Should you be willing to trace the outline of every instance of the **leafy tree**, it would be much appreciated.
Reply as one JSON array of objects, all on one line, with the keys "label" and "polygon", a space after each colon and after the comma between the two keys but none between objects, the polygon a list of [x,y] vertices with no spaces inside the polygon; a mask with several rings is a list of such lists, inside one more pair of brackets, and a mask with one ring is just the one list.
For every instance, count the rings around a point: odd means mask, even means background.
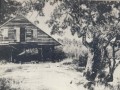
[{"label": "leafy tree", "polygon": [[13,17],[10,15],[15,15],[16,12],[18,8],[17,7],[21,6],[21,3],[18,2],[13,0],[0,0],[0,24],[2,24],[11,17]]},{"label": "leafy tree", "polygon": [[[115,53],[119,50],[115,50],[117,45],[117,40],[115,40],[113,41],[114,38],[119,36],[120,32],[119,21],[120,23],[120,4],[117,2],[103,2],[87,1],[87,2],[79,0],[55,0],[50,4],[52,5],[55,3],[59,5],[55,8],[50,20],[47,22],[50,27],[52,27],[52,31],[51,34],[60,33],[69,27],[71,28],[70,30],[73,36],[76,32],[79,38],[80,36],[82,39],[83,44],[89,49],[89,57],[87,62],[86,71],[86,78],[89,80],[94,80],[99,72],[101,72],[101,71],[108,61],[110,69],[109,74],[105,77],[103,78],[107,81],[112,80],[113,78],[113,74],[116,66],[118,66],[118,62],[116,65],[115,58]],[[36,0],[34,3],[32,0],[28,1],[24,1],[23,3],[20,3],[16,1],[12,0],[1,0],[0,14],[0,24],[1,24],[9,18],[11,14],[16,15],[17,12],[24,14],[26,14],[29,12],[33,12],[34,10],[38,11],[38,15],[42,16],[44,15],[43,10],[44,7],[46,2],[48,2],[48,0]],[[110,55],[107,49],[110,46],[111,49],[112,47],[112,58]],[[92,39],[91,42],[88,42],[87,39],[88,37]],[[113,63],[110,62],[112,61]]]},{"label": "leafy tree", "polygon": [[[113,79],[114,68],[115,68],[117,64],[116,65],[115,58],[115,54],[117,43],[116,37],[120,35],[120,11],[120,4],[117,2],[109,2],[87,1],[87,2],[79,0],[55,0],[55,4],[56,3],[59,5],[55,8],[50,20],[48,21],[47,22],[50,27],[52,27],[52,31],[51,34],[60,33],[62,29],[63,30],[67,29],[68,27],[72,28],[70,29],[73,36],[76,32],[79,38],[80,36],[82,39],[83,45],[85,45],[89,50],[89,57],[87,62],[86,71],[85,75],[88,80],[95,80],[96,77],[98,73],[102,71],[106,64],[108,61],[110,70],[109,69],[109,74],[104,77],[105,81],[112,81]],[[109,48],[109,46],[112,50],[111,53],[109,53],[107,48]],[[89,42],[88,43],[87,38],[91,38],[91,42]],[[112,58],[111,56],[112,53]],[[110,62],[112,61],[113,63]]]},{"label": "leafy tree", "polygon": [[34,1],[30,0],[28,1],[24,0],[22,3],[17,1],[18,0],[0,0],[0,24],[2,24],[6,21],[12,17],[13,17],[18,14],[22,14],[25,15],[30,12],[34,12],[35,9],[37,11],[39,16],[43,16],[44,15],[43,11],[44,5],[45,7],[45,2],[48,2],[48,0],[38,0]]}]

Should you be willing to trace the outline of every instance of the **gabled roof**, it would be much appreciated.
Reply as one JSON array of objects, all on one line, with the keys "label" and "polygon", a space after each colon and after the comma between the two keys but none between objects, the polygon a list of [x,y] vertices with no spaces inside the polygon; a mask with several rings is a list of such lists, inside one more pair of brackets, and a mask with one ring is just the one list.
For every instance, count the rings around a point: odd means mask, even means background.
[{"label": "gabled roof", "polygon": [[[42,30],[38,27],[35,25],[30,21],[23,15],[18,15],[15,17],[10,19],[2,25],[1,24],[0,28],[5,27],[29,27],[38,29],[40,35],[38,36],[41,36],[37,38],[39,38],[37,42],[39,45],[61,45],[59,42],[49,35]],[[42,37],[43,40],[41,40]],[[44,36],[46,37],[43,37]]]},{"label": "gabled roof", "polygon": [[10,27],[17,26],[26,26],[27,25],[28,26],[35,25],[27,19],[27,18],[22,15],[18,15],[15,17],[10,19],[2,25],[1,24],[0,28],[4,26],[6,27],[6,26]]}]

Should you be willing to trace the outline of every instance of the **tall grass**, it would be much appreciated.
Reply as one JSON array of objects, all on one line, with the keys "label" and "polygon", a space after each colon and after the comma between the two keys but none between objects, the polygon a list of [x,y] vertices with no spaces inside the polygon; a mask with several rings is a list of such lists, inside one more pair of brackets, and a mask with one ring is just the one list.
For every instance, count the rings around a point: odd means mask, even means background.
[{"label": "tall grass", "polygon": [[0,78],[0,90],[21,90],[18,88],[13,88],[12,86],[12,82],[11,84],[12,80],[10,79],[4,78]]},{"label": "tall grass", "polygon": [[63,46],[63,50],[67,55],[67,57],[72,58],[70,57],[75,58],[79,58],[80,55],[85,55],[83,54],[87,53],[87,48],[81,43],[83,42],[73,39],[73,40],[66,38],[62,40],[60,39],[58,39],[59,42],[63,44],[62,48]]},{"label": "tall grass", "polygon": [[65,51],[65,53],[67,57],[67,58],[71,58],[75,61],[72,62],[81,66],[85,66],[87,61],[87,56],[88,58],[87,53],[88,52],[86,47],[81,43],[83,42],[73,39],[73,40],[66,38],[62,39],[61,41],[61,39],[57,40],[64,45],[60,46],[63,48],[61,48],[64,53]]},{"label": "tall grass", "polygon": [[115,85],[113,83],[109,83],[105,84],[107,83],[95,82],[88,82],[85,84],[84,85],[85,90],[120,90],[120,83],[119,83]]}]

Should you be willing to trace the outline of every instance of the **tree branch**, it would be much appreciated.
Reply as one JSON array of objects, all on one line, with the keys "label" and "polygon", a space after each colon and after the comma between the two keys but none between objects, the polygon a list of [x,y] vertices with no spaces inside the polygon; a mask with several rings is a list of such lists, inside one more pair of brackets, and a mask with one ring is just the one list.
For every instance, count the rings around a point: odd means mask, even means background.
[{"label": "tree branch", "polygon": [[120,62],[120,61],[115,65],[114,70],[119,66]]},{"label": "tree branch", "polygon": [[89,45],[91,44],[87,42],[86,37],[86,32],[82,37],[82,41],[83,45],[85,45],[87,47],[92,47]]},{"label": "tree branch", "polygon": [[[114,38],[116,37],[113,37],[109,40],[108,41],[105,46],[106,47],[107,47],[113,38]],[[118,21],[118,23],[113,27],[115,30],[120,21]],[[116,35],[115,34],[115,36],[116,36]],[[116,43],[116,40],[115,41]]]}]

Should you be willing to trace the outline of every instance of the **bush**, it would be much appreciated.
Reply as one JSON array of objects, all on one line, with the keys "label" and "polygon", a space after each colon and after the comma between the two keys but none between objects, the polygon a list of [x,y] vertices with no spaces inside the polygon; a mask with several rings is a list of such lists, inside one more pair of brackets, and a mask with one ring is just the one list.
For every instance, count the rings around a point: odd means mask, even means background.
[{"label": "bush", "polygon": [[58,41],[63,44],[62,48],[64,49],[62,49],[64,53],[65,51],[66,56],[69,58],[73,58],[74,60],[74,58],[78,59],[80,55],[81,55],[85,52],[87,52],[87,48],[82,44],[81,40],[77,40],[73,39],[72,41],[72,39],[64,38],[63,40],[59,39]]},{"label": "bush", "polygon": [[73,62],[73,64],[76,64],[81,67],[85,67],[87,63],[88,55],[89,54],[85,53],[78,56],[80,57],[78,59],[74,59]]},{"label": "bush", "polygon": [[5,60],[0,60],[0,64],[7,64],[7,61]]},{"label": "bush", "polygon": [[66,58],[67,58],[66,54],[62,49],[61,47],[56,47],[58,48],[55,48],[53,55],[53,60],[56,61],[60,61]]},{"label": "bush", "polygon": [[85,67],[87,63],[88,55],[86,52],[84,55],[80,55],[79,58],[79,66],[84,66]]},{"label": "bush", "polygon": [[18,90],[16,89],[11,87],[10,80],[9,79],[1,78],[0,79],[0,90]]}]

